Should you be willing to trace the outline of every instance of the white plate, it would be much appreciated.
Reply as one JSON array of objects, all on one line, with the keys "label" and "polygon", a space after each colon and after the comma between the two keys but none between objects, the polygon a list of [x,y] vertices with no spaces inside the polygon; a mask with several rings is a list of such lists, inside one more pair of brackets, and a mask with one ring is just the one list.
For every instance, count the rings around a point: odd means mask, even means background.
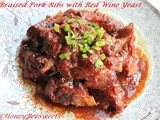
[{"label": "white plate", "polygon": [[[19,69],[16,60],[17,55],[20,43],[27,30],[31,24],[35,24],[41,20],[47,15],[54,15],[60,10],[64,11],[69,8],[6,8],[0,8],[0,119],[4,118],[8,113],[14,114],[25,115],[29,113],[36,114],[49,114],[56,115],[56,112],[52,112],[45,109],[40,110],[38,105],[33,103],[31,99],[27,97],[29,92],[34,88],[30,87],[23,86],[20,82],[19,73]],[[119,118],[119,120],[153,120],[160,119],[160,79],[159,75],[160,71],[160,63],[159,65],[160,57],[160,14],[157,10],[144,0],[139,1],[137,0],[130,1],[131,2],[141,2],[142,6],[139,8],[128,8],[124,9],[118,8],[104,8],[124,17],[126,19],[133,22],[140,30],[143,35],[146,39],[146,43],[148,44],[151,58],[152,62],[152,73],[149,79],[145,89],[144,93],[130,104]],[[74,114],[70,112],[66,112],[60,119],[67,120],[74,120]],[[122,3],[124,0],[114,0],[114,2]],[[72,2],[77,0],[62,0],[65,2]],[[21,0],[21,2],[25,2],[25,0]],[[8,0],[9,3],[12,0]],[[106,1],[109,2],[111,2],[111,0]]]}]

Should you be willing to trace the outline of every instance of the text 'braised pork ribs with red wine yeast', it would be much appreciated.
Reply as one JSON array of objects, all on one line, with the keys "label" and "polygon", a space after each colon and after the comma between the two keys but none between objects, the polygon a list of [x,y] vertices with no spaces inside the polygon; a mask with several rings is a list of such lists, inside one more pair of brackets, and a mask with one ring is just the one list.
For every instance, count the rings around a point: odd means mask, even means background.
[{"label": "text 'braised pork ribs with red wine yeast'", "polygon": [[22,73],[24,78],[31,79],[35,81],[44,80],[46,83],[44,94],[54,102],[66,106],[72,105],[76,107],[83,106],[88,107],[93,106],[97,106],[108,111],[115,113],[121,113],[128,104],[136,95],[140,90],[141,85],[146,77],[148,65],[146,56],[144,55],[142,51],[135,46],[135,40],[134,25],[132,22],[126,26],[106,14],[101,14],[98,10],[92,11],[80,10],[78,11],[70,9],[63,13],[60,11],[56,16],[48,16],[42,21],[37,24],[30,27],[27,32],[27,38],[22,41],[19,54],[22,65]]}]

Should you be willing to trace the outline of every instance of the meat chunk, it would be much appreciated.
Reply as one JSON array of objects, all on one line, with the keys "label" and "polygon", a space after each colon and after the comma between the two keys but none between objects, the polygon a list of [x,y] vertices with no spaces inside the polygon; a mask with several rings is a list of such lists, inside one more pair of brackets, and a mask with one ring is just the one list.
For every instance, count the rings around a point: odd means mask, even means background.
[{"label": "meat chunk", "polygon": [[29,40],[25,42],[30,42],[28,43],[27,43],[29,48],[37,53],[45,55],[49,55],[56,56],[60,50],[62,46],[61,44],[63,41],[63,37],[58,34],[54,31],[53,32],[53,27],[54,23],[53,22],[44,20],[44,21],[41,22],[35,25],[30,27],[27,32],[27,36],[29,37]]},{"label": "meat chunk", "polygon": [[38,69],[36,69],[38,68],[34,66],[36,62],[35,59],[35,55],[31,52],[25,52],[25,56],[26,54],[25,58],[23,62],[24,62],[23,77],[32,79],[36,80],[37,78],[41,76]]},{"label": "meat chunk", "polygon": [[96,103],[93,97],[88,94],[88,89],[81,85],[83,84],[79,83],[76,83],[76,85],[73,84],[73,81],[69,81],[64,83],[61,83],[56,80],[51,79],[48,83],[45,89],[45,93],[50,97],[50,99],[56,103],[58,103],[66,106],[67,105],[85,106],[95,106],[96,104]]},{"label": "meat chunk", "polygon": [[117,32],[118,36],[118,38],[122,38],[133,37],[134,35],[134,27],[133,23],[130,23],[130,24],[123,28],[118,30]]},{"label": "meat chunk", "polygon": [[111,82],[115,80],[117,80],[115,72],[112,71],[108,69],[106,69],[99,71],[95,71],[92,69],[90,70],[89,68],[85,68],[77,67],[73,69],[72,70],[72,75],[73,75],[75,79],[82,80],[86,80],[85,84],[86,84],[87,87],[94,89],[105,89],[106,87],[107,86],[111,84],[112,86],[112,83]]},{"label": "meat chunk", "polygon": [[107,87],[106,89],[102,91],[106,96],[108,99],[113,105],[113,106],[116,110],[116,111],[120,112],[123,111],[124,107],[125,107],[124,102],[124,96],[125,92],[124,91],[118,82],[115,82],[111,87]]},{"label": "meat chunk", "polygon": [[41,77],[45,76],[45,74],[48,70],[52,70],[52,74],[53,73],[55,72],[55,68],[53,67],[54,63],[54,61],[52,61],[52,59],[40,56],[36,56],[32,51],[22,51],[25,53],[23,53],[25,56],[25,60],[22,62],[24,62],[24,66],[23,73],[25,74],[23,74],[25,78],[28,78],[35,79],[35,80]]},{"label": "meat chunk", "polygon": [[84,19],[97,23],[105,29],[107,33],[109,33],[111,35],[116,36],[116,32],[119,28],[123,28],[123,24],[119,22],[114,19],[113,19],[107,15],[105,14],[99,13],[99,11],[97,10],[93,12],[88,12],[90,11],[81,10],[79,14],[80,14],[80,18],[81,16],[83,20]]},{"label": "meat chunk", "polygon": [[107,57],[104,62],[106,67],[111,70],[112,70],[118,73],[121,72],[122,72],[123,68],[123,62],[124,58],[122,57]]},{"label": "meat chunk", "polygon": [[134,74],[139,70],[138,63],[138,58],[131,56],[129,56],[126,61],[124,65],[124,71],[126,72],[127,76],[130,76]]},{"label": "meat chunk", "polygon": [[128,41],[130,41],[130,38],[119,39],[113,38],[107,38],[109,39],[113,42],[110,44],[106,44],[106,45],[102,47],[103,52],[108,56],[114,56],[122,50],[125,44],[127,44]]},{"label": "meat chunk", "polygon": [[136,50],[134,44],[134,39],[133,39],[129,42],[128,47],[129,45],[129,52],[128,56],[125,61],[124,64],[124,71],[126,72],[127,76],[130,76],[136,73],[136,71],[137,73],[139,69],[138,64],[139,60],[138,55],[136,52]]},{"label": "meat chunk", "polygon": [[60,60],[57,65],[58,70],[60,71],[61,77],[62,77],[69,80],[72,79],[71,72],[70,73],[72,66],[72,65],[69,61],[65,60]]}]

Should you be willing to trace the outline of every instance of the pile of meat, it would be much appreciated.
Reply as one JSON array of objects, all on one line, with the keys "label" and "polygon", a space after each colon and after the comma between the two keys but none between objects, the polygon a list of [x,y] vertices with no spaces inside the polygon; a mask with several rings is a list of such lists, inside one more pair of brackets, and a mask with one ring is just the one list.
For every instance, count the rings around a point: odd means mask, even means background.
[{"label": "pile of meat", "polygon": [[[66,106],[70,105],[81,106],[99,106],[104,109],[119,112],[123,111],[123,110],[126,105],[124,101],[125,99],[125,91],[123,87],[123,81],[118,77],[121,76],[125,77],[128,81],[128,85],[132,81],[133,84],[133,79],[127,79],[128,77],[131,78],[135,76],[139,71],[138,63],[139,59],[136,48],[134,43],[135,39],[134,32],[134,25],[131,23],[126,26],[110,17],[106,14],[99,13],[99,11],[97,10],[93,12],[83,10],[77,11],[70,9],[63,13],[60,11],[55,17],[48,16],[42,21],[37,24],[30,27],[27,32],[28,39],[22,40],[20,51],[20,58],[23,65],[23,74],[24,78],[28,78],[37,81],[40,79],[47,82],[45,89],[45,93],[54,103],[58,103]],[[100,49],[94,49],[89,53],[87,51],[83,57],[79,47],[80,46],[75,46],[74,51],[72,46],[66,43],[66,38],[67,32],[63,29],[66,24],[70,26],[67,31],[72,30],[74,35],[81,36],[80,38],[83,42],[83,34],[87,29],[88,24],[94,24],[105,30],[102,36],[103,39],[109,39],[111,42],[101,46]],[[95,66],[95,63],[102,53],[104,57],[99,64],[104,66],[100,68]],[[66,52],[70,52],[70,54],[59,57]],[[89,47],[96,42],[94,40],[88,47]]]}]

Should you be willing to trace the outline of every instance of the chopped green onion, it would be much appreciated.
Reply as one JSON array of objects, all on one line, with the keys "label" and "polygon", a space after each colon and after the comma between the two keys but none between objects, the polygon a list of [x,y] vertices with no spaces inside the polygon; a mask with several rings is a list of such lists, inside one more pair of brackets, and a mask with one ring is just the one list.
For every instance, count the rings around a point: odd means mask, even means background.
[{"label": "chopped green onion", "polygon": [[102,49],[101,48],[97,46],[93,45],[92,48],[98,51]]},{"label": "chopped green onion", "polygon": [[81,44],[79,44],[79,47],[83,47],[83,45]]},{"label": "chopped green onion", "polygon": [[95,23],[94,28],[96,30],[100,28],[97,24],[96,25]]},{"label": "chopped green onion", "polygon": [[106,56],[105,54],[101,54],[100,56],[101,60],[105,60]]},{"label": "chopped green onion", "polygon": [[99,47],[103,47],[106,43],[104,39],[102,39],[98,41],[94,44]]},{"label": "chopped green onion", "polygon": [[80,34],[78,37],[77,35],[75,39],[77,40],[81,40],[83,38]]},{"label": "chopped green onion", "polygon": [[76,36],[72,30],[71,32],[71,38],[75,39],[76,37]]},{"label": "chopped green onion", "polygon": [[92,54],[94,53],[94,50],[88,50],[89,53]]},{"label": "chopped green onion", "polygon": [[70,18],[68,22],[71,23],[77,22],[81,24],[85,24],[86,22],[86,21],[79,19],[71,18],[71,20]]},{"label": "chopped green onion", "polygon": [[99,59],[95,61],[95,67],[101,69],[103,69],[104,65],[102,61]]},{"label": "chopped green onion", "polygon": [[92,45],[90,44],[95,40],[91,38],[90,38],[88,39],[87,40],[88,45]]},{"label": "chopped green onion", "polygon": [[53,29],[57,32],[60,32],[60,28],[59,24],[54,24],[54,25]]},{"label": "chopped green onion", "polygon": [[96,36],[95,35],[90,33],[90,31],[89,33],[88,31],[84,33],[84,37],[86,41],[86,42],[89,46],[94,40]]},{"label": "chopped green onion", "polygon": [[65,36],[66,41],[67,45],[72,45],[73,42],[72,41],[70,36]]},{"label": "chopped green onion", "polygon": [[89,38],[90,36],[90,35],[89,31],[85,31],[87,32],[84,32],[83,36],[85,37],[83,38]]},{"label": "chopped green onion", "polygon": [[[68,34],[65,38],[67,45],[70,45],[73,49],[74,51],[77,46],[78,46],[83,58],[88,58],[87,53],[93,54],[95,50],[100,51],[102,46],[103,47],[106,44],[111,44],[112,42],[112,40],[108,39],[103,39],[103,35],[105,32],[104,28],[99,26],[100,25],[90,22],[85,21],[87,20],[73,18],[69,19],[68,18],[68,23],[72,23],[76,22],[80,24],[88,25],[90,28],[89,30],[83,31],[85,32],[81,35],[76,34],[74,31],[72,31],[70,24],[65,24],[64,28],[62,29]],[[101,54],[99,59],[95,62],[95,66],[98,68],[103,68],[103,64],[102,59],[103,61],[106,57],[105,54]],[[68,58],[71,54],[70,52],[67,52],[60,55],[59,54],[59,58],[64,59]],[[55,23],[54,28],[56,32],[60,32],[60,27],[57,23],[56,25]]]},{"label": "chopped green onion", "polygon": [[61,60],[66,59],[68,59],[71,54],[70,52],[67,52],[60,54],[59,57]]},{"label": "chopped green onion", "polygon": [[72,45],[73,49],[74,50],[77,46],[77,41],[73,41]]},{"label": "chopped green onion", "polygon": [[70,25],[68,24],[67,23],[64,27],[64,31],[67,31],[65,32],[70,31],[71,31]]},{"label": "chopped green onion", "polygon": [[88,57],[87,54],[82,54],[83,59],[84,58],[87,58]]},{"label": "chopped green onion", "polygon": [[89,23],[88,24],[88,25],[95,29],[95,30],[101,28],[96,24],[91,22]]},{"label": "chopped green onion", "polygon": [[89,31],[85,31],[83,36],[85,37],[83,38],[88,38],[92,37],[92,36]]},{"label": "chopped green onion", "polygon": [[97,39],[101,39],[102,38],[105,31],[102,27],[101,28],[96,30],[97,35]]},{"label": "chopped green onion", "polygon": [[112,45],[113,43],[114,42],[110,39],[107,39],[106,42],[107,45]]},{"label": "chopped green onion", "polygon": [[89,49],[89,46],[86,44],[84,44],[80,46],[80,50],[82,53],[86,53]]}]

